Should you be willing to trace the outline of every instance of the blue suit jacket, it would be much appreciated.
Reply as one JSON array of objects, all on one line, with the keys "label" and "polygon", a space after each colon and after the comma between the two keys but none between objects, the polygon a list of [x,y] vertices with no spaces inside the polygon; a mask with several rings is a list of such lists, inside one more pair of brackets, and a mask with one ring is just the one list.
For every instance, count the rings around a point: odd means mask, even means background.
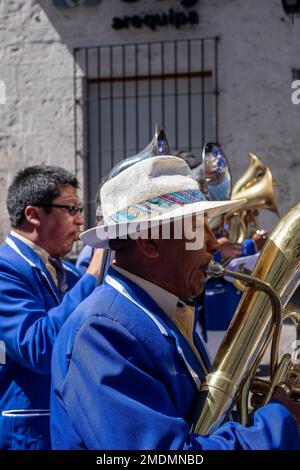
[{"label": "blue suit jacket", "polygon": [[[0,449],[37,449],[50,448],[49,416],[50,380],[52,346],[58,332],[66,319],[80,302],[90,294],[96,286],[96,278],[89,273],[79,280],[81,274],[69,263],[64,263],[67,270],[67,282],[71,290],[65,294],[63,300],[51,276],[39,256],[27,245],[10,234],[0,249],[0,336],[2,349],[5,349],[6,357],[1,359],[0,370]],[[39,410],[46,410],[41,416]]]},{"label": "blue suit jacket", "polygon": [[300,448],[300,443],[294,419],[282,404],[272,403],[255,414],[254,425],[248,428],[232,422],[226,424],[210,437],[189,434],[189,427],[198,397],[198,389],[204,376],[204,370],[197,361],[189,345],[174,324],[144,291],[110,267],[105,284],[100,287],[80,305],[66,322],[59,334],[54,347],[52,362],[51,421],[51,438],[54,449],[209,449],[265,449],[282,448],[291,449]]}]

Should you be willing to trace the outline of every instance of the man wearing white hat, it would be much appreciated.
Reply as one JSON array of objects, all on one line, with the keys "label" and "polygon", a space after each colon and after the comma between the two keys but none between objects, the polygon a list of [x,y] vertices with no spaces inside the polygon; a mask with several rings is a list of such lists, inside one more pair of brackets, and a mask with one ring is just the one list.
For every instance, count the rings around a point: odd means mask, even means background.
[{"label": "man wearing white hat", "polygon": [[[82,234],[83,242],[95,247],[104,247],[108,245],[116,251],[116,264],[109,269],[104,284],[79,306],[63,327],[55,344],[52,363],[51,436],[53,449],[190,449],[300,449],[300,442],[297,426],[300,421],[300,413],[297,407],[293,415],[288,409],[293,409],[288,399],[283,399],[288,408],[277,399],[255,413],[253,426],[247,428],[232,422],[225,424],[209,437],[190,434],[190,424],[197,400],[199,388],[209,368],[209,360],[197,329],[197,320],[183,301],[200,294],[205,278],[205,269],[218,245],[204,215],[214,216],[241,205],[241,201],[207,201],[199,190],[187,164],[176,156],[152,157],[137,163],[105,183],[100,192],[104,223]],[[184,234],[179,237],[178,227],[183,219]]]}]

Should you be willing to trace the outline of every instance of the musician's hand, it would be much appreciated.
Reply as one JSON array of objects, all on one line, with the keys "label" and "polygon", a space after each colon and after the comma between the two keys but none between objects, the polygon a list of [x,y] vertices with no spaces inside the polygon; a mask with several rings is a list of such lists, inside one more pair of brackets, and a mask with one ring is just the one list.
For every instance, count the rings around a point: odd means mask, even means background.
[{"label": "musician's hand", "polygon": [[98,278],[100,274],[101,263],[104,251],[103,249],[97,248],[99,249],[95,249],[89,265],[87,271],[87,273],[89,273],[93,275],[98,279]]},{"label": "musician's hand", "polygon": [[273,398],[277,400],[287,408],[294,417],[296,421],[298,429],[299,434],[300,432],[300,403],[297,402],[289,398],[289,397],[285,391],[280,387],[276,387],[274,393],[272,397]]},{"label": "musician's hand", "polygon": [[252,237],[253,240],[255,244],[257,251],[261,251],[268,238],[269,235],[267,231],[263,230],[257,230]]},{"label": "musician's hand", "polygon": [[221,252],[222,260],[225,260],[242,256],[242,248],[240,244],[232,242],[228,238],[224,237],[222,237],[217,240],[219,244],[219,251]]}]

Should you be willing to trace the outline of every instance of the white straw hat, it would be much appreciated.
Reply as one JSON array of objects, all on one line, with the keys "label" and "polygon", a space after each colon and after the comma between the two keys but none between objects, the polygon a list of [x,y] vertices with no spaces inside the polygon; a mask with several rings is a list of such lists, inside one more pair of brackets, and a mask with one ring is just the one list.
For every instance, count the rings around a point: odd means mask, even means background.
[{"label": "white straw hat", "polygon": [[247,200],[225,201],[208,201],[199,189],[197,181],[193,177],[190,168],[184,160],[174,156],[156,156],[136,163],[108,181],[102,186],[100,194],[103,217],[102,224],[83,232],[80,237],[84,243],[93,247],[108,247],[108,240],[140,232],[147,227],[162,224],[189,215],[205,212],[210,218],[240,207]]}]

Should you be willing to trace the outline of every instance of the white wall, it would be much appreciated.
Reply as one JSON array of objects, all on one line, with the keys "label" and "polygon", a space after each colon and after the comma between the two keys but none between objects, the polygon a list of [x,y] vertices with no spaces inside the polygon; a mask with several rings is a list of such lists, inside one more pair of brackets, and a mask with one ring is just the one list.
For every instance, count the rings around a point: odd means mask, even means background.
[{"label": "white wall", "polygon": [[[39,163],[58,164],[74,170],[73,71],[72,48],[88,45],[119,44],[132,42],[212,36],[220,36],[219,53],[219,90],[220,141],[229,159],[235,179],[241,175],[248,165],[248,155],[250,151],[258,154],[270,168],[278,183],[277,192],[279,209],[282,214],[300,199],[299,179],[300,175],[299,141],[300,107],[291,103],[292,68],[300,67],[300,46],[299,42],[300,18],[295,18],[294,24],[284,15],[280,0],[200,0],[196,6],[200,19],[199,25],[178,30],[170,28],[160,28],[155,33],[146,28],[115,31],[111,26],[113,16],[131,14],[182,9],[179,0],[142,0],[134,4],[125,3],[120,0],[102,0],[98,6],[59,9],[53,5],[52,0],[4,0],[0,1],[0,80],[5,80],[7,97],[5,105],[0,104],[0,204],[2,216],[0,220],[0,238],[9,228],[8,218],[5,210],[5,195],[13,174],[24,166]],[[275,215],[264,215],[264,223],[269,229],[276,220]]]}]

